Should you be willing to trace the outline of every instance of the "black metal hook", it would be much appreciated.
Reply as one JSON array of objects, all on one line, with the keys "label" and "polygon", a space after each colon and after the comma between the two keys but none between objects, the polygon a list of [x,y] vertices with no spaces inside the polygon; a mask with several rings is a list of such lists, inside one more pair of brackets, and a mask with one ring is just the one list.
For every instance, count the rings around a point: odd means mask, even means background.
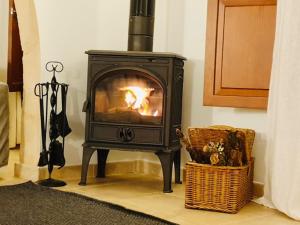
[{"label": "black metal hook", "polygon": [[48,72],[54,72],[54,74],[57,72],[62,72],[64,68],[63,64],[61,62],[57,61],[50,61],[46,63],[45,68]]},{"label": "black metal hook", "polygon": [[[36,96],[41,98],[48,95],[48,93],[49,83],[39,83],[35,85],[34,89],[34,93]],[[44,92],[44,88],[46,89]]]}]

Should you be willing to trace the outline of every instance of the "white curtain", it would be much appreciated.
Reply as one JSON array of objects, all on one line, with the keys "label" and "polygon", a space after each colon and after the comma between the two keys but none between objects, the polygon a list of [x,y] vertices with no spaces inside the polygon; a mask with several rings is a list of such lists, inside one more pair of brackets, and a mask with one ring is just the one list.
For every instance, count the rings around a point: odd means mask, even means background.
[{"label": "white curtain", "polygon": [[274,207],[291,217],[300,221],[300,0],[277,0],[277,21],[273,62],[270,91],[268,111],[268,119],[266,163],[265,196],[259,201],[268,206]]}]

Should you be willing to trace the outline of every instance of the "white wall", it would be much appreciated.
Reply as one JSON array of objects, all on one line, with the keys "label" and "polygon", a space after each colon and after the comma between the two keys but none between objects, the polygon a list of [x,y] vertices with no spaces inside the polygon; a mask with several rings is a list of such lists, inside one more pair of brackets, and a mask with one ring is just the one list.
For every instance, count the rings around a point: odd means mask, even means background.
[{"label": "white wall", "polygon": [[8,0],[0,0],[0,81],[6,82],[7,70],[7,56],[8,48],[7,50],[8,44],[8,10],[9,12],[8,7],[9,7]]},{"label": "white wall", "polygon": [[[116,50],[127,50],[127,38],[129,7],[129,0],[75,0],[52,0],[45,1],[35,0],[39,28],[42,63],[41,68],[43,75],[41,79],[49,81],[51,76],[44,71],[44,64],[50,60],[61,60],[65,66],[64,72],[58,75],[58,80],[71,84],[68,99],[68,114],[73,133],[66,140],[66,158],[68,164],[80,164],[82,151],[81,145],[84,140],[84,115],[81,111],[86,92],[87,62],[87,57],[83,52],[89,49]],[[154,51],[167,51],[181,54],[188,58],[185,67],[185,73],[183,103],[183,125],[184,129],[191,126],[204,126],[214,124],[225,124],[234,126],[251,128],[257,131],[258,137],[255,142],[254,153],[256,160],[255,181],[263,182],[264,171],[263,166],[263,160],[265,140],[264,136],[266,124],[266,113],[262,111],[242,109],[207,107],[202,107],[202,101],[204,70],[205,37],[207,0],[158,0],[156,4],[155,35],[154,40]],[[147,160],[159,162],[157,158],[150,154],[126,152],[113,152],[109,157],[109,161],[137,158],[143,158]],[[181,162],[185,163],[190,157],[183,150],[183,158]]]}]

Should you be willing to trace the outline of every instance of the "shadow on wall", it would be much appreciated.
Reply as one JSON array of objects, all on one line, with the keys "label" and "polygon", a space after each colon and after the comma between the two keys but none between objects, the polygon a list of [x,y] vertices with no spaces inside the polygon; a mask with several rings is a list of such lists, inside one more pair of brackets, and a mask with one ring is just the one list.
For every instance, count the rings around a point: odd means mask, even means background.
[{"label": "shadow on wall", "polygon": [[255,166],[254,168],[255,180],[262,182],[264,181],[265,175],[265,152],[267,146],[266,133],[258,133],[257,131],[256,135],[253,148],[253,155],[256,156],[255,159]]},{"label": "shadow on wall", "polygon": [[[70,137],[70,139],[75,139],[77,140],[78,138],[83,139],[84,137],[85,132],[84,119],[84,112],[83,114],[82,109],[83,101],[82,102],[82,106],[80,103],[79,97],[76,90],[70,86],[69,91],[69,100],[71,107],[69,108],[73,109],[71,113],[70,111],[68,114],[68,117],[70,121],[70,125],[72,126],[72,134]],[[81,118],[81,120],[78,120],[78,118]]]},{"label": "shadow on wall", "polygon": [[187,130],[185,129],[190,126],[192,123],[191,118],[192,120],[192,103],[193,97],[192,99],[193,91],[193,81],[194,79],[193,74],[194,76],[195,63],[188,59],[185,63],[184,68],[184,80],[183,84],[182,109],[182,124],[183,130]]},{"label": "shadow on wall", "polygon": [[249,114],[249,110],[250,111],[257,114],[265,114],[266,112],[265,110],[261,109],[257,109],[241,108],[233,108],[236,113],[248,115]]},{"label": "shadow on wall", "polygon": [[[201,127],[208,126],[212,124],[212,118],[213,116],[212,107],[207,107],[203,106],[203,98],[204,76],[204,60],[198,60],[188,59],[185,64],[185,70],[183,90],[183,95],[182,118],[182,124],[183,132],[187,135],[187,127]],[[190,161],[190,156],[183,146],[182,151],[182,166],[188,161]]]},{"label": "shadow on wall", "polygon": [[[81,160],[81,145],[82,145],[84,141],[85,131],[85,115],[82,111],[82,107],[83,101],[81,101],[81,97],[78,96],[78,92],[80,92],[80,95],[83,96],[80,91],[76,90],[77,89],[71,86],[69,88],[68,94],[68,98],[67,102],[70,107],[67,108],[72,110],[67,112],[68,118],[69,123],[72,130],[72,133],[66,139],[66,149],[65,147],[66,153],[66,158],[68,158],[68,161],[73,162],[80,162]],[[77,151],[76,153],[73,151]],[[77,119],[80,118],[80,120]]]},{"label": "shadow on wall", "polygon": [[185,65],[185,72],[183,92],[182,120],[182,126],[184,131],[189,127],[193,126],[194,127],[199,127],[211,125],[212,121],[213,115],[212,107],[203,106],[203,99],[204,77],[204,61],[200,60],[196,60],[188,59]]}]

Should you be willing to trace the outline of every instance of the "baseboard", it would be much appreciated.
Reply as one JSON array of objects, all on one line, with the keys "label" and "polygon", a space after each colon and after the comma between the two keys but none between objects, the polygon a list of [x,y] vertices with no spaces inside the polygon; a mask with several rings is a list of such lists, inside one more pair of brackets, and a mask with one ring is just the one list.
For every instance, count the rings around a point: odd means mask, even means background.
[{"label": "baseboard", "polygon": [[[142,173],[160,176],[161,170],[160,165],[155,163],[150,162],[146,162],[142,160],[134,160],[132,161],[128,161],[108,162],[106,165],[106,174],[109,175],[136,173],[134,174]],[[47,167],[40,168],[36,166],[23,164],[21,163],[16,163],[14,173],[15,177],[17,177],[29,180],[35,181],[48,178],[48,172]],[[81,179],[81,165],[69,165],[71,166],[66,166],[60,169],[54,168],[52,173],[52,177],[56,179]],[[90,164],[88,170],[87,177],[95,177],[97,174],[97,164]]]},{"label": "baseboard", "polygon": [[[129,174],[142,174],[160,177],[162,177],[161,164],[150,161],[140,160],[133,160],[131,161],[126,161],[108,162],[106,166],[106,175]],[[39,168],[35,166],[30,166],[22,164],[15,164],[15,176],[35,181],[48,178],[48,173],[47,168]],[[80,180],[81,174],[81,165],[75,165],[73,166],[66,166],[61,169],[54,169],[52,175],[53,178],[60,179],[70,179],[74,180],[76,179]],[[264,184],[258,182],[254,182],[254,197],[263,197]],[[89,167],[87,177],[95,177],[97,174],[97,165],[92,163]],[[185,181],[186,177],[185,168],[182,167],[181,170],[182,180]]]},{"label": "baseboard", "polygon": [[[28,180],[35,181],[34,182],[39,180],[48,178],[48,172],[47,167],[40,168],[36,166],[19,163],[15,163],[14,168],[14,176],[20,178]],[[57,179],[60,178],[64,178],[64,179],[73,177],[74,175],[74,178],[79,177],[81,176],[76,174],[80,174],[81,166],[67,166],[60,170],[55,168],[52,173],[52,177]],[[89,171],[88,176],[93,176],[94,174],[95,169],[92,168],[96,166],[95,165],[91,165]]]},{"label": "baseboard", "polygon": [[253,191],[254,197],[255,198],[263,197],[264,193],[264,185],[263,183],[255,182],[254,183]]},{"label": "baseboard", "polygon": [[38,167],[30,165],[19,163],[15,163],[14,168],[14,176],[17,177],[22,178],[28,180],[36,181],[39,180],[39,171],[40,169]]},{"label": "baseboard", "polygon": [[[156,176],[162,176],[161,168],[160,164],[146,161],[142,160],[134,160],[130,161],[123,161],[111,162],[107,162],[106,167],[106,175],[131,174],[144,174]],[[52,177],[58,179],[81,179],[81,165],[76,165],[74,166],[66,166],[61,169],[55,169],[52,174]],[[97,166],[98,165],[94,164],[89,165],[87,177],[95,177],[97,174]],[[45,178],[49,175],[45,167],[40,173],[40,180]]]}]

